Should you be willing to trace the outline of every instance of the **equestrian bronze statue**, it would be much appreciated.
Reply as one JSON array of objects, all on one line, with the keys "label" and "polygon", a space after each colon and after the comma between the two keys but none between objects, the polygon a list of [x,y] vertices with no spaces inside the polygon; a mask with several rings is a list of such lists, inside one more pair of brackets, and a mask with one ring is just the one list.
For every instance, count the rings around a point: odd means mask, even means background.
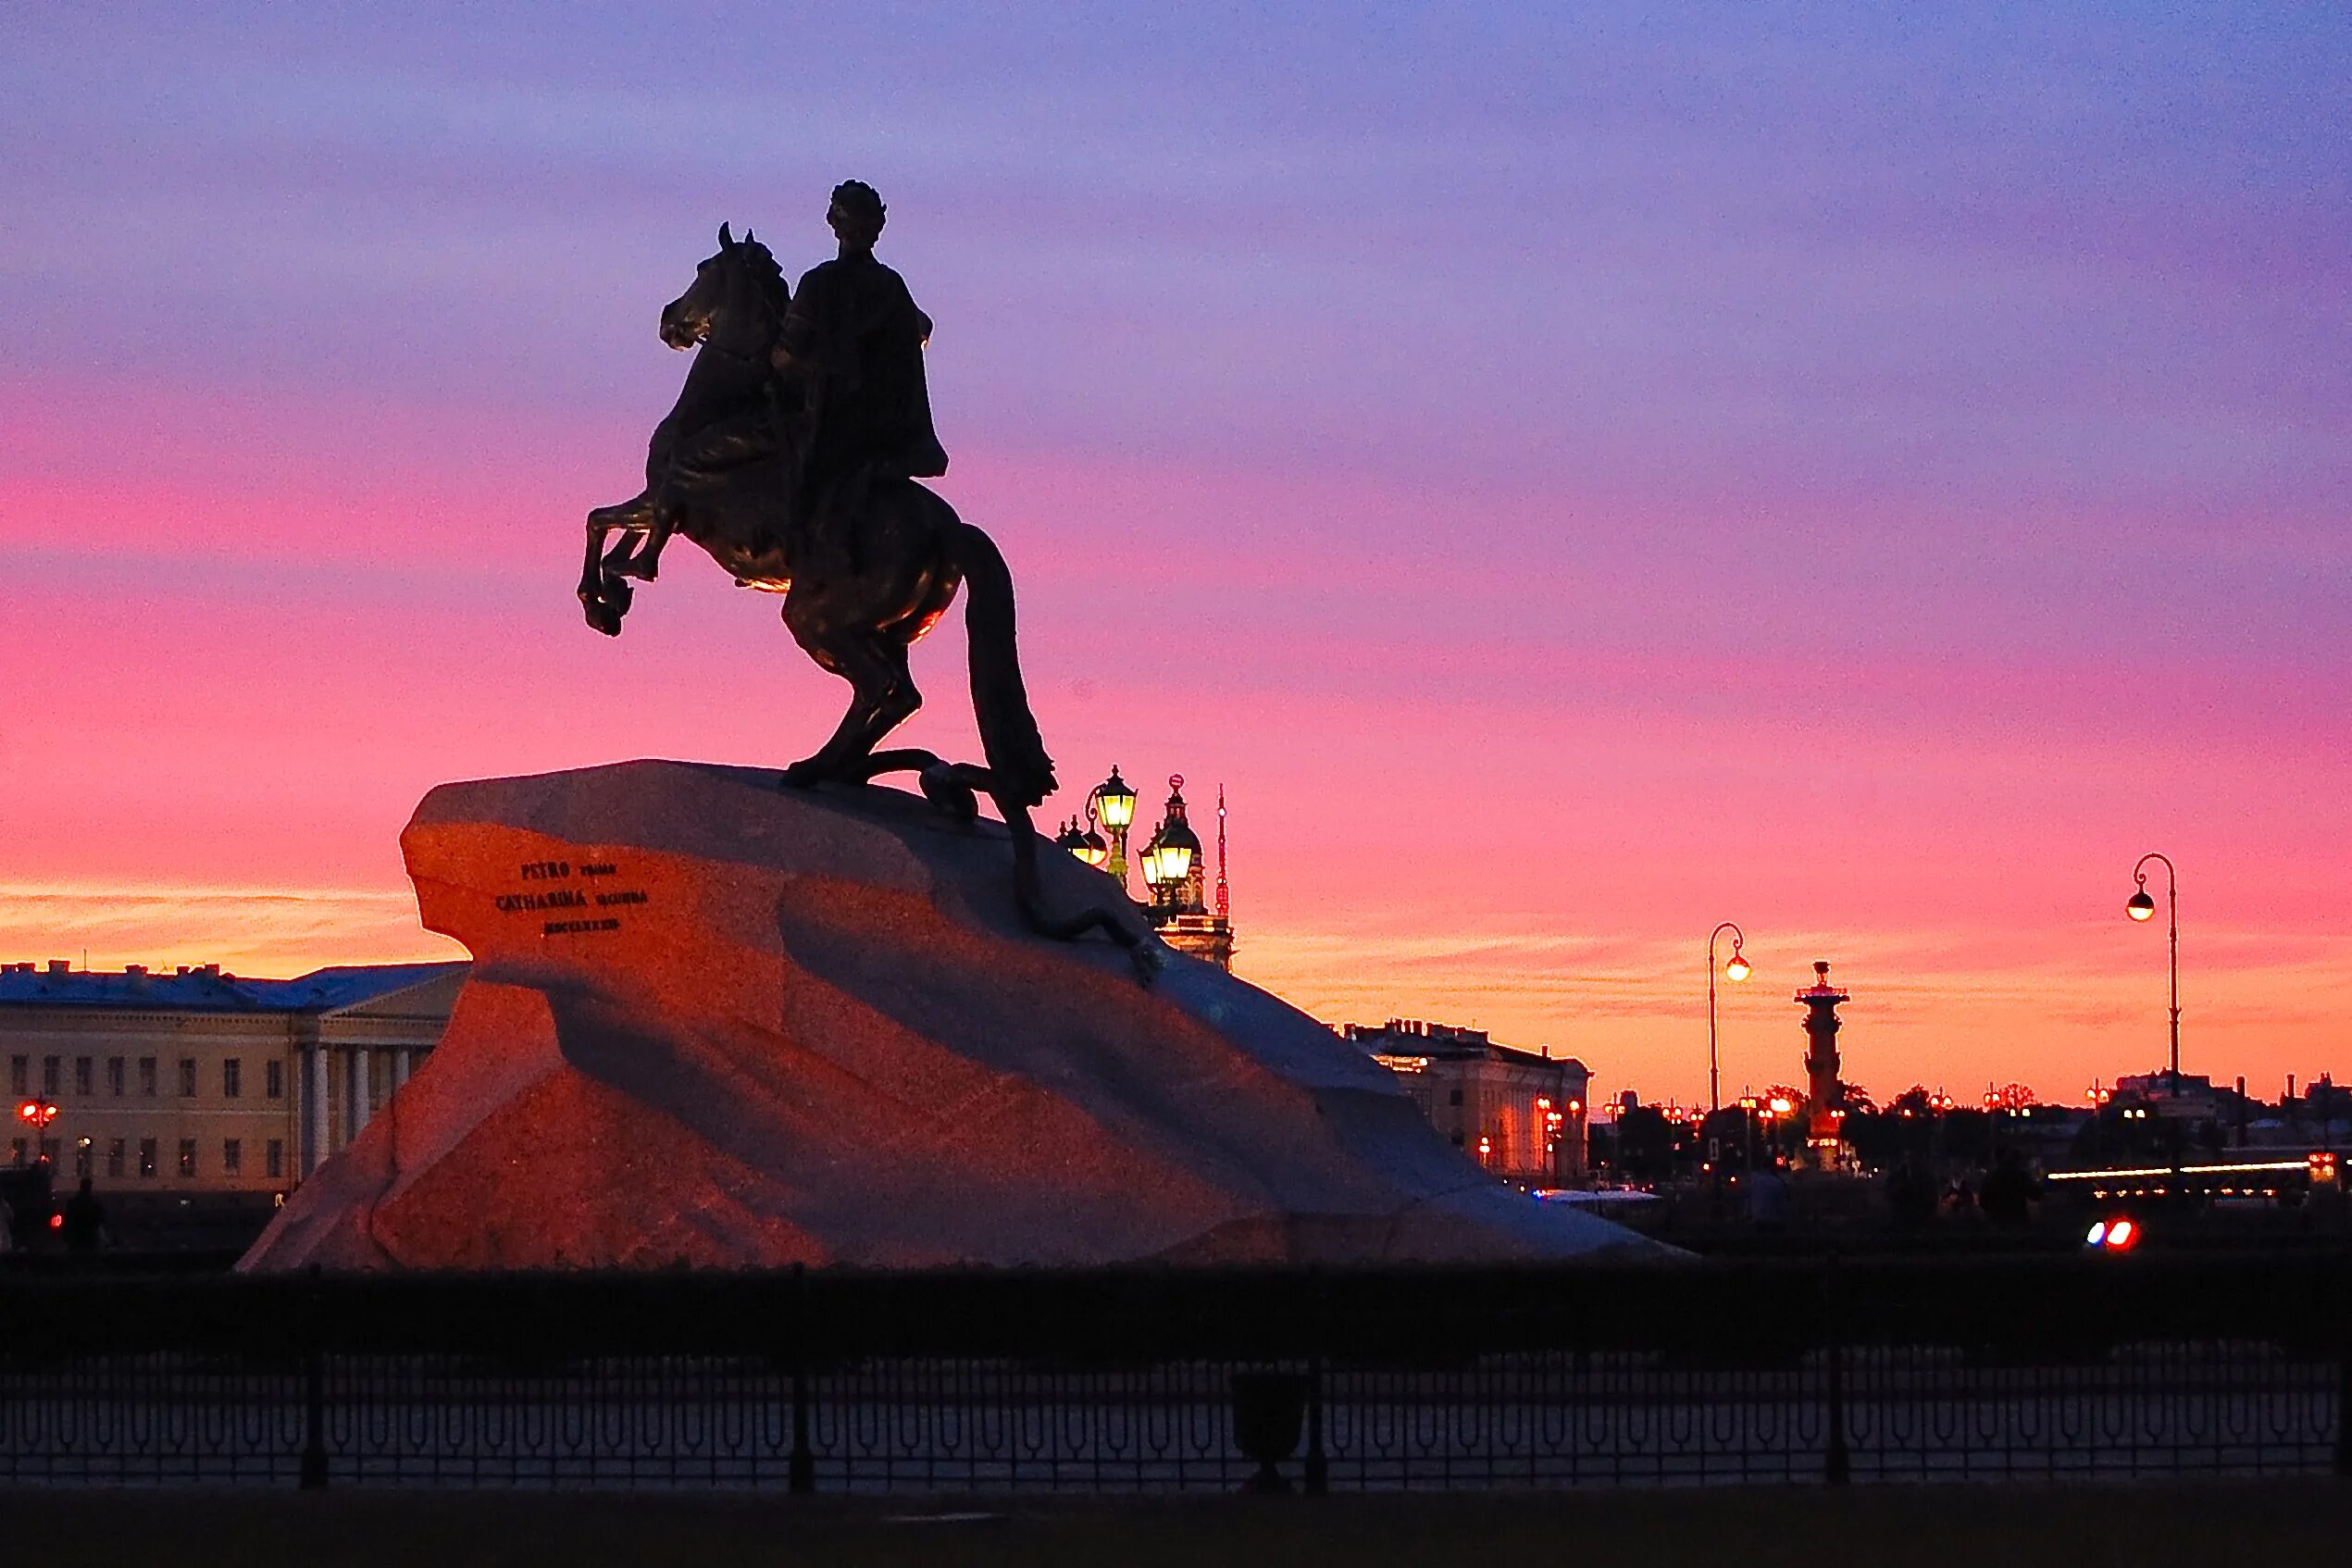
[{"label": "equestrian bronze statue", "polygon": [[[932,430],[921,355],[931,328],[896,273],[872,258],[884,211],[871,189],[853,181],[836,190],[828,215],[840,255],[805,275],[796,298],[766,246],[719,227],[719,250],[698,267],[692,285],[662,311],[660,335],[671,347],[697,351],[678,401],[650,441],[644,491],[632,500],[590,512],[579,598],[591,628],[616,636],[634,598],[630,581],[654,581],[665,545],[675,534],[701,547],[741,586],[781,595],[783,622],[803,650],[852,688],[849,708],[824,746],[783,770],[787,785],[864,784],[881,774],[912,770],[933,804],[964,820],[977,815],[977,791],[989,795],[1012,833],[1020,907],[1034,928],[1065,940],[1101,929],[1144,957],[1137,925],[1098,909],[1057,920],[1040,908],[1031,810],[1057,787],[1018,666],[1012,576],[993,541],[918,479],[943,472],[948,459]],[[922,703],[909,669],[909,647],[935,625],[968,582],[968,664],[985,764],[949,763],[925,750],[876,748]]]}]

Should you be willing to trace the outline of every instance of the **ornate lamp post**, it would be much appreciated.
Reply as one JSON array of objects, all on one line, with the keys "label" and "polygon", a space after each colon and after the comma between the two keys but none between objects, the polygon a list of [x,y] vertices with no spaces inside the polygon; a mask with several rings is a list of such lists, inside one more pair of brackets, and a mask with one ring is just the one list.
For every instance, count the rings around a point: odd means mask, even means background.
[{"label": "ornate lamp post", "polygon": [[1099,868],[1103,866],[1109,856],[1108,847],[1101,833],[1089,825],[1083,824],[1074,817],[1067,821],[1054,841],[1057,847],[1069,852],[1087,865]]},{"label": "ornate lamp post", "polygon": [[59,1114],[58,1105],[44,1100],[28,1100],[18,1105],[19,1119],[36,1130],[33,1144],[34,1164],[46,1158],[45,1148],[47,1141],[45,1135]]},{"label": "ornate lamp post", "polygon": [[1155,925],[1167,915],[1181,914],[1206,914],[1205,908],[1193,894],[1192,869],[1202,845],[1187,821],[1185,803],[1181,794],[1182,775],[1172,775],[1166,813],[1142,856],[1143,874],[1152,892],[1151,901]]},{"label": "ornate lamp post", "polygon": [[1718,939],[1727,930],[1733,934],[1734,947],[1723,971],[1725,977],[1735,982],[1744,980],[1751,970],[1743,954],[1744,934],[1736,923],[1725,921],[1718,925],[1709,937],[1707,962],[1708,984],[1708,1026],[1710,1065],[1710,1112],[1721,1110],[1719,1064],[1718,1060],[1715,947]]},{"label": "ornate lamp post", "polygon": [[[1114,765],[1108,778],[1090,791],[1087,803],[1088,828],[1081,833],[1075,819],[1056,841],[1090,864],[1104,868],[1125,889],[1126,882],[1126,837],[1137,802],[1136,793],[1125,783]],[[1093,827],[1097,823],[1111,835],[1107,846]]]},{"label": "ornate lamp post", "polygon": [[[1171,775],[1165,812],[1135,861],[1148,889],[1139,909],[1169,946],[1188,955],[1205,958],[1229,970],[1234,944],[1226,877],[1225,803],[1222,787],[1218,798],[1218,838],[1213,905],[1210,902],[1203,843],[1188,821],[1181,775]],[[1110,778],[1089,795],[1086,818],[1066,821],[1054,843],[1087,864],[1105,869],[1126,890],[1127,837],[1139,799],[1114,767]]]},{"label": "ornate lamp post", "polygon": [[2155,901],[2147,887],[2147,866],[2151,860],[2162,864],[2167,872],[2170,974],[2170,1052],[2169,1086],[2177,1100],[2180,1085],[2180,1021],[2177,905],[2177,877],[2172,863],[2163,854],[2150,851],[2135,864],[2134,874],[2137,889],[2126,903],[2127,915],[2135,922],[2147,922],[2155,914]]}]

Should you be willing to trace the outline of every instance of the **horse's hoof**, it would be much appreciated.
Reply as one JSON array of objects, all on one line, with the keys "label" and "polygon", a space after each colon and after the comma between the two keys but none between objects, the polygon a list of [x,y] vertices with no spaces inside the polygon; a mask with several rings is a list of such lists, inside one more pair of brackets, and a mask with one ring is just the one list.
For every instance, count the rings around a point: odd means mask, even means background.
[{"label": "horse's hoof", "polygon": [[977,796],[972,788],[955,778],[949,765],[941,763],[922,769],[918,775],[919,786],[927,802],[957,823],[971,823],[977,815]]},{"label": "horse's hoof", "polygon": [[585,618],[590,627],[608,636],[617,636],[621,628],[621,612],[604,598],[583,590],[579,595]]},{"label": "horse's hoof", "polygon": [[602,598],[612,609],[616,616],[626,614],[633,604],[633,590],[626,580],[607,575],[603,583]]}]

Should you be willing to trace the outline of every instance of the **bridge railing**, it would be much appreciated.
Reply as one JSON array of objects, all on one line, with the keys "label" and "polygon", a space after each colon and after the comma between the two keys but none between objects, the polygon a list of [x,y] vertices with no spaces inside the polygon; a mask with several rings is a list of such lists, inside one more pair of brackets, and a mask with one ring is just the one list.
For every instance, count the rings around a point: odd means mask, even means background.
[{"label": "bridge railing", "polygon": [[2022,1478],[2352,1470],[2352,1259],[2309,1248],[2294,1253],[1750,1260],[1640,1269],[1576,1268],[590,1275],[505,1276],[12,1276],[0,1280],[0,1481],[20,1484],[500,1485],[778,1487],[792,1491],[1305,1489]]}]

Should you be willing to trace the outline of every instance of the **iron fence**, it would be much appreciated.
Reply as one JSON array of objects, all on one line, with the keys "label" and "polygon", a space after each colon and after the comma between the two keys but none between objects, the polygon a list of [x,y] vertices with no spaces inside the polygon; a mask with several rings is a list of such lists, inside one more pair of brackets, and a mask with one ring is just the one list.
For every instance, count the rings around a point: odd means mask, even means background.
[{"label": "iron fence", "polygon": [[769,1487],[803,1492],[1413,1488],[2138,1477],[2173,1474],[2352,1472],[2352,1263],[2340,1254],[1745,1261],[1647,1270],[1579,1269],[592,1276],[473,1277],[0,1278],[0,1480],[10,1484]]}]

